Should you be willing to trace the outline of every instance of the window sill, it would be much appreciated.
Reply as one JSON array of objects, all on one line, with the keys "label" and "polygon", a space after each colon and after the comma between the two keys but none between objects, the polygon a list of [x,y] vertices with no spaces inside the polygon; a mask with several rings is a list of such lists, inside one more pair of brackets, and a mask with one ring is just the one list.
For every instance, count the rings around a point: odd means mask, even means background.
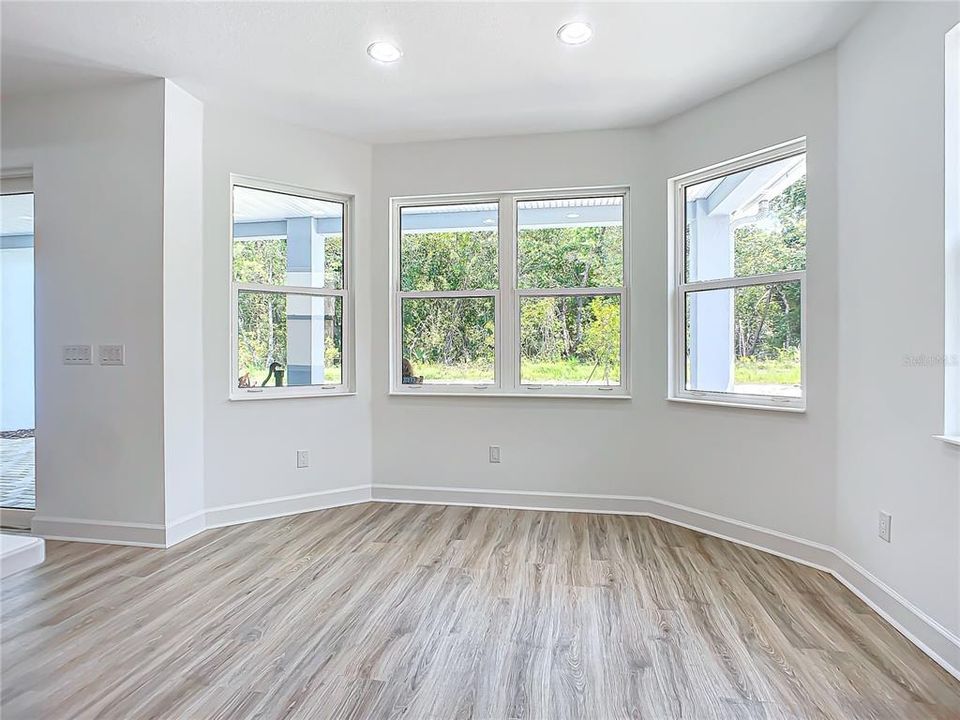
[{"label": "window sill", "polygon": [[591,400],[631,400],[632,396],[628,394],[607,394],[567,393],[543,393],[539,391],[530,391],[526,393],[512,392],[502,392],[488,393],[484,391],[470,392],[424,391],[404,391],[392,390],[387,394],[392,397],[428,397],[432,398],[445,397],[463,398],[468,397],[477,398],[481,397],[500,398],[535,398],[558,399]]},{"label": "window sill", "polygon": [[951,445],[960,446],[960,436],[952,435],[934,435],[933,437]]},{"label": "window sill", "polygon": [[747,401],[717,400],[719,399],[684,397],[669,396],[667,401],[687,404],[704,405],[731,408],[783,412],[798,414],[806,414],[806,406],[783,404],[773,405]]},{"label": "window sill", "polygon": [[306,391],[284,392],[254,392],[238,394],[232,392],[227,399],[231,402],[257,401],[270,400],[280,400],[300,398],[348,397],[357,395],[356,391],[349,390],[337,391],[322,391],[304,390]]}]

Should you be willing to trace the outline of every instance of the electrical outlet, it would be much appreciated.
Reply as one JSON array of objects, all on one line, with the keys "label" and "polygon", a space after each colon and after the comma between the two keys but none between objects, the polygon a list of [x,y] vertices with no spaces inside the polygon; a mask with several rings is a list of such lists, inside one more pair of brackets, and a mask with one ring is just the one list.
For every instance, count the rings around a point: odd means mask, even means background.
[{"label": "electrical outlet", "polygon": [[65,345],[62,349],[62,361],[64,365],[92,365],[92,360],[91,345]]},{"label": "electrical outlet", "polygon": [[98,346],[99,365],[120,366],[125,365],[125,352],[123,344],[109,344]]},{"label": "electrical outlet", "polygon": [[297,450],[297,468],[305,468],[309,467],[310,460],[309,457],[309,450]]},{"label": "electrical outlet", "polygon": [[891,543],[891,526],[892,518],[890,514],[883,511],[879,511],[878,532],[880,539],[888,543]]},{"label": "electrical outlet", "polygon": [[500,446],[491,445],[493,446],[489,446],[489,463],[501,463],[501,451]]}]

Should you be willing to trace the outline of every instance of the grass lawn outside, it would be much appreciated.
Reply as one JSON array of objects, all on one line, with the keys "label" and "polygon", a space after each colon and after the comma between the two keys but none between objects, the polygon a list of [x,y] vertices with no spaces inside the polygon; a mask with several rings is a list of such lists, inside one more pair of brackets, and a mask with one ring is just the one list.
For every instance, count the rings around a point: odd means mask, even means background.
[{"label": "grass lawn outside", "polygon": [[[249,367],[239,375],[241,375],[245,372],[249,373],[252,387],[259,387],[270,371],[268,368],[253,368]],[[324,384],[339,384],[341,381],[341,368],[339,365],[325,366],[324,375]],[[284,377],[284,386],[288,385],[288,377],[285,372]],[[272,377],[270,381],[270,386],[274,386],[275,382]]]},{"label": "grass lawn outside", "polygon": [[[594,369],[593,363],[584,363],[573,360],[535,362],[521,358],[521,382],[538,384],[605,385],[601,368]],[[787,358],[759,361],[739,357],[735,363],[734,385],[765,386],[799,386],[801,379],[801,371],[798,359]],[[478,384],[495,382],[493,359],[487,362],[446,365],[438,364],[414,364],[414,374],[423,376],[425,382]],[[615,384],[620,382],[620,368],[618,364],[610,369],[610,381]]]},{"label": "grass lawn outside", "polygon": [[[573,360],[534,362],[522,357],[521,362],[522,383],[565,385],[605,385],[602,368],[594,368],[593,363],[584,363]],[[799,361],[786,358],[762,361],[740,358],[735,361],[735,385],[763,386],[767,385],[788,386],[800,386],[801,376]],[[424,376],[424,382],[475,384],[490,384],[495,382],[493,360],[483,362],[448,365],[436,364],[414,364],[414,374]],[[338,365],[325,367],[325,382],[333,384],[341,382],[341,369]],[[259,386],[268,373],[267,368],[247,368],[254,387]],[[616,385],[620,379],[620,365],[610,368],[610,381]]]},{"label": "grass lawn outside", "polygon": [[[591,385],[605,385],[602,368],[594,369],[593,363],[581,363],[574,360],[549,362],[531,362],[524,359],[521,363],[522,382],[535,384],[576,385]],[[488,362],[450,365],[414,363],[414,375],[423,376],[425,383],[434,382],[474,384],[491,383],[495,382],[494,366],[492,359]],[[610,381],[615,384],[619,383],[620,367],[615,365],[610,372]]]},{"label": "grass lawn outside", "polygon": [[801,370],[799,358],[784,357],[770,360],[755,360],[748,358],[738,358],[735,362],[735,384],[764,385],[799,385],[801,381]]}]

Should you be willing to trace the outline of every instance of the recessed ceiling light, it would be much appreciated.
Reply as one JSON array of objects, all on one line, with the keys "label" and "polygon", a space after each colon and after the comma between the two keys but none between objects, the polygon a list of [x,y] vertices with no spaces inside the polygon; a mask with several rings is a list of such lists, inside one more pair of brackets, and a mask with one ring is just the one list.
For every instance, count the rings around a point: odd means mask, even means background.
[{"label": "recessed ceiling light", "polygon": [[389,42],[383,41],[377,41],[370,44],[367,48],[367,54],[373,59],[382,63],[390,63],[398,61],[402,56],[402,52],[399,47]]},{"label": "recessed ceiling light", "polygon": [[557,36],[560,41],[566,44],[573,45],[577,45],[585,43],[591,39],[593,32],[592,28],[589,23],[577,21],[568,23],[561,26],[557,32]]},{"label": "recessed ceiling light", "polygon": [[581,214],[577,213],[568,213],[567,215],[566,213],[566,218],[572,219],[579,218]]}]

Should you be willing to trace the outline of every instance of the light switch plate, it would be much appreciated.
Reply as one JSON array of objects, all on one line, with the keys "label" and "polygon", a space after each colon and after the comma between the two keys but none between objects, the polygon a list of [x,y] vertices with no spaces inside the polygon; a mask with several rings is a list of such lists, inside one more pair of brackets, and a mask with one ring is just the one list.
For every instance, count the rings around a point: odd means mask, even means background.
[{"label": "light switch plate", "polygon": [[125,364],[125,356],[124,345],[120,344],[103,344],[98,347],[99,365],[121,366]]},{"label": "light switch plate", "polygon": [[62,349],[62,361],[64,365],[92,365],[92,354],[90,345],[65,345]]}]

